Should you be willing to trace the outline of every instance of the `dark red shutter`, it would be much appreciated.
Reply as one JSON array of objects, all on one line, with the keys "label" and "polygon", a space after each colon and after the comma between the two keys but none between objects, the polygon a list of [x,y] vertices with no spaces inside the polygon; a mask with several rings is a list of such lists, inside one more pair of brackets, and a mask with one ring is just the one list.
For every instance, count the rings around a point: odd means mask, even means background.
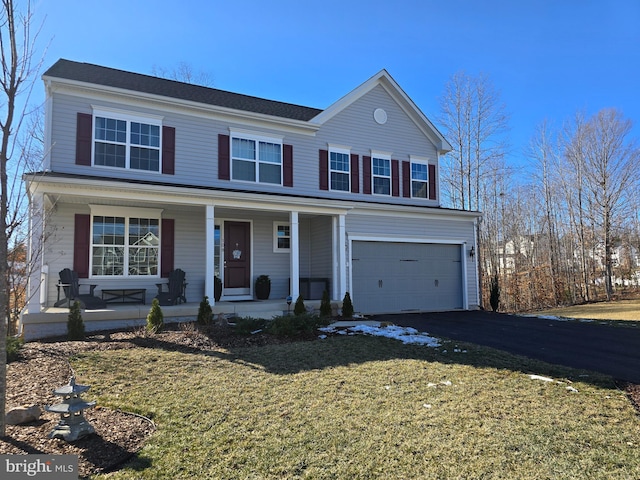
[{"label": "dark red shutter", "polygon": [[172,175],[175,173],[175,127],[163,126],[162,129],[162,173]]},{"label": "dark red shutter", "polygon": [[230,180],[230,139],[229,135],[219,134],[218,137],[218,178],[221,180]]},{"label": "dark red shutter", "polygon": [[76,149],[76,164],[79,165],[91,166],[92,120],[92,114],[77,113]]},{"label": "dark red shutter", "polygon": [[398,197],[399,195],[400,186],[399,181],[399,160],[391,160],[391,164],[392,188],[392,196]]},{"label": "dark red shutter", "polygon": [[288,145],[284,144],[283,147],[283,185],[287,187],[293,187],[293,149],[292,145]]},{"label": "dark red shutter", "polygon": [[86,214],[76,214],[74,222],[74,249],[73,268],[77,273],[79,278],[88,278],[89,276],[90,233],[90,215]]},{"label": "dark red shutter", "polygon": [[359,155],[355,154],[351,154],[350,157],[351,179],[351,193],[359,193],[359,185],[360,181],[359,174]]},{"label": "dark red shutter", "polygon": [[436,189],[436,166],[429,163],[428,168],[428,172],[429,194],[429,199],[435,200],[437,196]]},{"label": "dark red shutter", "polygon": [[371,178],[371,156],[363,156],[363,165],[362,163],[363,171],[363,194],[371,194],[372,183]]},{"label": "dark red shutter", "polygon": [[319,150],[319,188],[322,190],[329,190],[329,179],[328,150]]},{"label": "dark red shutter", "polygon": [[402,181],[403,197],[407,197],[407,198],[411,197],[411,166],[410,162],[404,161],[402,163]]},{"label": "dark red shutter", "polygon": [[175,223],[174,219],[163,218],[161,221],[161,277],[168,277],[170,272],[174,269],[174,251]]}]

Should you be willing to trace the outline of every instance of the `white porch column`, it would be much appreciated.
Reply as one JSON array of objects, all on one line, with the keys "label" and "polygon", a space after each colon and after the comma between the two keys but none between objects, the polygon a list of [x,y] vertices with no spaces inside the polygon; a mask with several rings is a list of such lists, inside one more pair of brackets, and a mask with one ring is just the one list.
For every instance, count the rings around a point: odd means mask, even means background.
[{"label": "white porch column", "polygon": [[337,297],[336,300],[341,300],[343,299],[348,287],[347,278],[346,244],[345,219],[345,215],[342,214],[337,217],[336,248],[336,255],[338,275],[336,277],[338,285]]},{"label": "white porch column", "polygon": [[205,290],[204,295],[208,297],[211,306],[215,305],[215,282],[214,278],[215,274],[214,261],[215,229],[215,222],[214,205],[206,205],[206,214],[205,227],[206,233],[205,262]]},{"label": "white porch column", "polygon": [[294,303],[299,295],[299,273],[300,269],[299,260],[299,216],[297,211],[291,211],[289,217],[290,215],[290,293]]},{"label": "white porch column", "polygon": [[29,267],[27,313],[38,313],[47,303],[48,266],[44,264],[43,254],[44,250],[42,243],[44,236],[44,195],[41,193],[35,193],[30,195],[29,209],[29,254],[28,263]]}]

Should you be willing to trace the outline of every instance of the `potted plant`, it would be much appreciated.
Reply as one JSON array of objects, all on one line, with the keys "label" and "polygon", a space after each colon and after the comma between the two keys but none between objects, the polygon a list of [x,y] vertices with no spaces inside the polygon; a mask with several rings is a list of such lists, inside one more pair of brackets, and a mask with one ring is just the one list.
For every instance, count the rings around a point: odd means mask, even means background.
[{"label": "potted plant", "polygon": [[271,281],[268,275],[260,275],[257,279],[255,285],[255,294],[257,299],[264,300],[269,298],[271,286]]},{"label": "potted plant", "polygon": [[220,299],[222,294],[222,290],[223,288],[221,279],[217,276],[215,276],[214,279],[214,299],[217,303]]}]

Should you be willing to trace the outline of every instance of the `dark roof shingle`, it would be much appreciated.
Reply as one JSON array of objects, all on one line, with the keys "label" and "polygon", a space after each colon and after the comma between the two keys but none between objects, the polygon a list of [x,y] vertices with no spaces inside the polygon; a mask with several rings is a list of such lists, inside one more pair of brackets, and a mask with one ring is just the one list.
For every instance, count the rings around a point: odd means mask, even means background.
[{"label": "dark roof shingle", "polygon": [[319,114],[323,110],[275,101],[177,81],[90,64],[60,59],[45,72],[44,76],[53,77],[101,85],[168,97],[244,111],[303,121],[308,121]]}]

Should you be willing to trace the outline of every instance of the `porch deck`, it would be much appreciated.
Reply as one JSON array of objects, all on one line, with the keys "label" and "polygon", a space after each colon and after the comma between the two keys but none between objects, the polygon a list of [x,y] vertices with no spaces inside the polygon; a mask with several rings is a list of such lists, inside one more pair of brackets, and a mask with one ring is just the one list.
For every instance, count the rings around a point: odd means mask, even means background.
[{"label": "porch deck", "polygon": [[[82,310],[82,316],[87,332],[116,329],[141,327],[146,324],[146,318],[150,309],[150,305],[136,304],[109,304],[108,308],[99,310]],[[21,332],[26,341],[61,335],[66,335],[69,309],[65,308],[48,307],[39,313],[24,313],[21,320]],[[272,300],[224,301],[217,302],[212,307],[214,318],[222,313],[228,317],[239,316],[246,316],[269,319],[287,312],[289,307],[284,299]],[[187,322],[196,320],[199,307],[199,301],[172,306],[161,306],[165,323]],[[320,300],[309,300],[304,302],[307,308],[319,309]],[[293,303],[289,310],[293,311]]]}]

